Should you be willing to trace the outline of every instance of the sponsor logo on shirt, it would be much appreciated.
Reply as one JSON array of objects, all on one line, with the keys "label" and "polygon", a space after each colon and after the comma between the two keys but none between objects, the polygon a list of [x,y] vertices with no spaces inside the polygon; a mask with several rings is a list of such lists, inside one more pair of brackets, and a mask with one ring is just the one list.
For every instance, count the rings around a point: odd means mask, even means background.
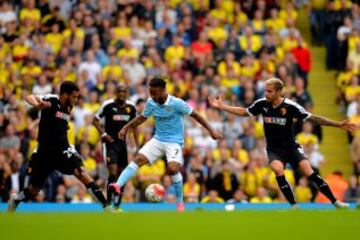
[{"label": "sponsor logo on shirt", "polygon": [[130,117],[130,115],[122,115],[116,114],[118,115],[113,115],[113,120],[116,121],[129,121]]},{"label": "sponsor logo on shirt", "polygon": [[166,107],[165,110],[168,112],[172,112],[174,110],[170,107]]},{"label": "sponsor logo on shirt", "polygon": [[58,118],[68,121],[70,120],[70,115],[67,114],[63,112],[57,111],[55,116]]},{"label": "sponsor logo on shirt", "polygon": [[155,120],[162,121],[167,121],[172,119],[175,118],[175,115],[170,115],[168,116],[154,116],[155,118]]},{"label": "sponsor logo on shirt", "polygon": [[268,117],[264,117],[264,122],[270,124],[284,125],[286,125],[286,118],[269,117]]}]

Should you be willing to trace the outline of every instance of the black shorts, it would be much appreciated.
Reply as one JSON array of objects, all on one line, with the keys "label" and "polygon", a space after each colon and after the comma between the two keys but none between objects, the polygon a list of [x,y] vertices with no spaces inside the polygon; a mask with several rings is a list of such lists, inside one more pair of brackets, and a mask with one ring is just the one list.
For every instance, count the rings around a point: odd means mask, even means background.
[{"label": "black shorts", "polygon": [[291,164],[291,166],[295,169],[297,168],[299,163],[303,160],[308,158],[304,155],[304,151],[303,149],[300,145],[296,145],[296,146],[285,149],[267,148],[267,152],[268,158],[270,163],[275,160],[279,160],[286,166],[287,163]]},{"label": "black shorts", "polygon": [[125,142],[121,141],[116,141],[112,143],[103,143],[103,150],[104,156],[108,165],[111,164],[116,164],[121,168],[125,168],[128,164],[128,160],[127,147]]},{"label": "black shorts", "polygon": [[75,149],[71,147],[62,148],[55,150],[38,150],[33,153],[27,167],[27,172],[30,176],[30,184],[36,187],[41,188],[44,184],[47,178],[51,172],[57,170],[64,174],[70,175],[74,173],[75,170],[80,168],[83,164],[82,159]]}]

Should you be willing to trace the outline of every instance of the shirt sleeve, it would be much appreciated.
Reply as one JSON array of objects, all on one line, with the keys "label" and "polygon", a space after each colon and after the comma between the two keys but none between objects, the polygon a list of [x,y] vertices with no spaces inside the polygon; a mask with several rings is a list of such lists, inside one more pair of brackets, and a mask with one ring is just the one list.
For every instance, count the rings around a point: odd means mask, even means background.
[{"label": "shirt sleeve", "polygon": [[179,112],[184,115],[189,115],[191,114],[193,110],[192,107],[183,100],[181,99],[180,98],[177,102],[176,107],[177,112]]},{"label": "shirt sleeve", "polygon": [[310,113],[303,108],[303,107],[296,103],[295,103],[291,105],[290,106],[290,115],[291,117],[299,119],[304,120],[308,119],[311,115],[311,113]]},{"label": "shirt sleeve", "polygon": [[263,105],[264,101],[267,101],[263,99],[258,99],[260,100],[255,101],[252,105],[247,108],[246,107],[246,112],[251,116],[255,116],[261,114],[262,114],[263,109]]},{"label": "shirt sleeve", "polygon": [[41,95],[36,95],[43,101],[49,101],[53,98],[59,99],[58,98],[58,96],[54,94],[43,94]]},{"label": "shirt sleeve", "polygon": [[103,103],[99,110],[95,113],[95,118],[99,120],[104,117],[105,109],[106,105],[104,104]]},{"label": "shirt sleeve", "polygon": [[152,113],[150,105],[149,100],[148,100],[145,105],[144,109],[142,113],[143,116],[148,118],[149,117],[153,114]]}]

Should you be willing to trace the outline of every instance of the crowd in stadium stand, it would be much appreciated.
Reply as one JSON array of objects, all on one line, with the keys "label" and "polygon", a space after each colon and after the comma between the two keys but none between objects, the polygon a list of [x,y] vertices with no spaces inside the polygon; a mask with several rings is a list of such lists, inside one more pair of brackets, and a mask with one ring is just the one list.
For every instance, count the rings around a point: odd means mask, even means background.
[{"label": "crowd in stadium stand", "polygon": [[[148,97],[147,80],[156,75],[166,76],[168,92],[183,99],[206,118],[213,128],[223,133],[225,141],[221,143],[214,141],[206,131],[186,117],[186,135],[184,151],[184,197],[186,202],[250,202],[254,203],[287,202],[277,187],[275,176],[268,167],[261,118],[239,118],[210,108],[206,98],[210,95],[223,94],[229,103],[240,106],[248,106],[255,100],[263,96],[265,79],[275,75],[285,83],[284,95],[294,100],[311,112],[313,105],[311,94],[307,91],[308,74],[311,69],[311,53],[296,24],[299,13],[297,8],[302,1],[287,1],[265,0],[252,1],[210,0],[159,0],[155,1],[139,0],[26,0],[10,1],[2,0],[0,7],[0,201],[7,201],[11,192],[19,192],[27,183],[26,164],[32,152],[36,149],[39,113],[24,102],[24,97],[29,94],[58,93],[59,83],[65,80],[75,81],[80,87],[81,98],[74,109],[68,132],[70,143],[74,144],[83,158],[85,167],[101,186],[106,186],[107,170],[103,160],[99,133],[92,124],[94,115],[105,100],[115,97],[114,92],[117,84],[122,83],[129,85],[129,101],[133,102],[140,115]],[[318,44],[325,43],[328,48],[327,66],[331,69],[339,67],[339,101],[346,103],[349,118],[360,123],[360,96],[358,74],[360,59],[360,9],[358,5],[349,1],[316,1],[311,1],[312,9],[311,19],[314,41]],[[166,174],[166,161],[160,160],[153,165],[140,168],[137,176],[125,186],[123,202],[145,201],[144,190],[149,183],[160,182],[166,189],[166,202],[176,202],[170,176]],[[69,202],[93,202],[84,187],[73,177],[55,172],[49,176],[44,188],[34,201]],[[302,144],[312,166],[319,172],[325,158],[319,151],[322,135],[321,127],[307,122],[298,122],[295,129],[297,141]],[[359,201],[360,193],[357,176],[347,181],[338,171],[327,178],[338,199],[348,201]],[[285,175],[294,190],[297,202],[325,201],[300,173],[288,168]],[[140,126],[139,140],[142,145],[151,138],[154,129],[151,119]],[[360,173],[360,132],[352,143],[354,165],[358,177]],[[131,137],[128,142],[129,160],[133,159],[136,149]],[[335,56],[330,54],[339,54],[344,62],[334,62]],[[330,44],[336,44],[337,53]]]},{"label": "crowd in stadium stand", "polygon": [[[354,123],[360,124],[360,82],[359,78],[360,48],[360,1],[330,1],[320,0],[318,1],[310,1],[309,8],[311,15],[310,21],[313,44],[320,45],[324,45],[326,49],[326,68],[329,70],[337,70],[337,96],[336,101],[339,105],[342,112]],[[358,130],[353,134],[349,134],[349,141],[351,144],[351,158],[353,162],[353,174],[349,181],[349,189],[346,193],[346,199],[358,198],[359,194],[358,184],[360,172],[360,131]]]}]

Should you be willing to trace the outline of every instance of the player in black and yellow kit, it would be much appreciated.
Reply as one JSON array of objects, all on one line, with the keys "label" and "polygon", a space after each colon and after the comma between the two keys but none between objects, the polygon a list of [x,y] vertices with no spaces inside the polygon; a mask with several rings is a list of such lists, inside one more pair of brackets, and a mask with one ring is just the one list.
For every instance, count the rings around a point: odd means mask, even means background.
[{"label": "player in black and yellow kit", "polygon": [[[94,124],[101,134],[103,143],[103,154],[107,164],[109,172],[108,184],[115,182],[124,168],[128,165],[128,158],[126,141],[119,139],[118,134],[121,129],[136,116],[136,110],[135,106],[127,101],[128,89],[125,85],[119,85],[116,89],[116,98],[105,101],[95,116]],[[110,205],[114,197],[114,203],[115,209],[119,208],[121,201],[121,196],[112,196],[109,191],[107,196],[108,202]],[[135,127],[134,132],[134,137],[136,145],[138,146],[137,139],[137,131]],[[99,123],[102,118],[104,119],[104,127]]]},{"label": "player in black and yellow kit", "polygon": [[254,102],[251,106],[247,108],[230,106],[223,103],[221,97],[209,97],[210,104],[217,109],[224,110],[230,113],[241,116],[249,116],[262,115],[264,120],[265,135],[267,142],[267,147],[266,149],[271,169],[275,173],[278,185],[280,189],[290,204],[296,207],[296,203],[290,186],[284,176],[284,169],[287,163],[290,163],[294,169],[300,168],[307,178],[316,184],[321,192],[338,208],[346,208],[350,206],[346,203],[340,202],[334,196],[326,182],[317,174],[313,171],[307,158],[304,154],[302,147],[295,141],[293,129],[293,119],[308,120],[317,123],[321,125],[337,127],[351,132],[356,130],[356,125],[351,123],[347,119],[341,122],[337,122],[318,115],[313,115],[308,112],[302,107],[296,103],[286,98],[281,96],[283,85],[282,81],[277,78],[271,78],[266,81],[265,97]]},{"label": "player in black and yellow kit", "polygon": [[41,114],[39,126],[38,143],[37,150],[32,154],[31,159],[28,164],[27,171],[30,177],[29,187],[25,189],[17,195],[12,195],[9,201],[9,211],[14,211],[20,202],[30,200],[40,191],[50,173],[56,170],[68,175],[72,174],[78,178],[87,188],[90,193],[101,203],[104,208],[108,206],[107,202],[99,187],[95,183],[94,181],[84,170],[81,156],[77,152],[69,143],[67,135],[68,125],[70,118],[70,113],[79,96],[79,87],[73,82],[66,81],[61,84],[59,96],[50,94],[43,96],[31,95],[27,96],[25,100],[31,105],[41,110]]}]

